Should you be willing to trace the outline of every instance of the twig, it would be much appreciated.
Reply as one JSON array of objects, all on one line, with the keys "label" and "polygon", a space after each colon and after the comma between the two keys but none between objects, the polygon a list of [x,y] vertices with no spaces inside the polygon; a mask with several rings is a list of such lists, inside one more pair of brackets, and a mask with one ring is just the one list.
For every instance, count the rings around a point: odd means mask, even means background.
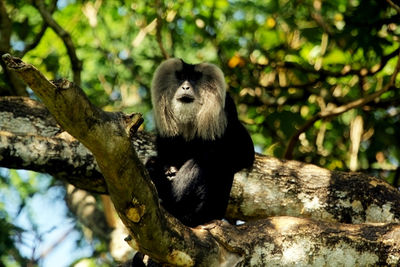
[{"label": "twig", "polygon": [[296,144],[301,133],[305,132],[307,130],[317,121],[321,119],[324,119],[339,115],[351,109],[360,107],[372,101],[383,94],[385,92],[393,88],[395,83],[396,78],[400,70],[400,54],[399,52],[396,67],[393,73],[390,78],[390,80],[386,86],[380,90],[374,93],[341,106],[337,107],[333,109],[321,111],[314,116],[305,123],[290,139],[287,146],[284,156],[285,159],[291,159],[293,156],[293,150]]},{"label": "twig", "polygon": [[49,254],[59,245],[67,238],[69,234],[73,232],[74,228],[75,227],[72,227],[69,229],[52,244],[40,254],[39,258],[35,261],[37,262],[40,260],[45,258]]},{"label": "twig", "polygon": [[[12,23],[5,6],[5,1],[0,0],[0,55],[10,52],[10,42],[12,30]],[[0,64],[2,69],[4,73],[4,77],[5,81],[8,86],[5,88],[0,88],[0,94],[10,95],[14,95],[27,96],[28,94],[25,86],[16,76],[13,72],[7,69],[5,63],[0,59]]]},{"label": "twig", "polygon": [[41,29],[39,33],[35,35],[35,38],[31,43],[27,44],[22,52],[17,55],[22,58],[26,53],[34,49],[40,42],[46,31],[48,27],[49,26],[45,23],[43,23]]},{"label": "twig", "polygon": [[0,53],[2,54],[8,52],[8,50],[10,46],[9,42],[10,40],[12,28],[11,25],[11,21],[7,13],[4,1],[0,0],[0,31],[1,35],[0,42]]},{"label": "twig", "polygon": [[323,81],[325,77],[322,77],[318,78],[313,81],[308,82],[301,84],[292,84],[284,86],[277,86],[279,85],[274,86],[274,85],[263,86],[257,85],[261,88],[267,91],[270,91],[275,89],[278,88],[282,90],[287,90],[291,88],[306,89],[314,86],[319,83]]},{"label": "twig", "polygon": [[73,80],[77,85],[81,85],[81,78],[82,62],[78,58],[76,54],[75,47],[71,38],[70,34],[61,27],[53,18],[49,12],[46,8],[44,2],[41,0],[35,0],[34,3],[35,7],[37,8],[46,24],[53,29],[56,34],[61,38],[63,42],[66,47],[71,63],[73,74]]},{"label": "twig", "polygon": [[169,57],[169,56],[163,45],[162,40],[162,26],[163,22],[161,14],[162,14],[162,9],[161,2],[158,0],[156,2],[157,16],[156,35],[156,39],[164,59],[168,59]]},{"label": "twig", "polygon": [[400,12],[400,7],[396,4],[390,0],[386,0],[389,4],[389,5],[395,9],[399,14]]},{"label": "twig", "polygon": [[325,22],[324,18],[323,17],[320,13],[315,11],[311,11],[310,13],[311,17],[326,33],[330,36],[332,36],[334,32],[331,26]]},{"label": "twig", "polygon": [[316,70],[311,66],[308,68],[296,63],[292,62],[275,63],[280,67],[287,68],[292,68],[301,70],[307,72],[318,74],[323,76],[334,77],[342,77],[350,75],[355,75],[364,76],[373,75],[382,70],[386,65],[389,60],[394,57],[400,52],[400,47],[392,52],[386,55],[382,56],[382,58],[378,68],[373,67],[370,69],[366,69],[364,68],[355,70],[350,68],[348,69],[344,69],[339,72],[334,72],[327,70],[322,69]]},{"label": "twig", "polygon": [[[35,39],[30,43],[26,45],[24,49],[18,56],[22,58],[26,53],[34,49],[40,42],[46,31],[48,27],[48,24],[44,21],[42,24],[41,29],[39,33],[35,35]],[[57,0],[53,0],[50,5],[49,12],[51,14],[54,12],[57,6]]]}]

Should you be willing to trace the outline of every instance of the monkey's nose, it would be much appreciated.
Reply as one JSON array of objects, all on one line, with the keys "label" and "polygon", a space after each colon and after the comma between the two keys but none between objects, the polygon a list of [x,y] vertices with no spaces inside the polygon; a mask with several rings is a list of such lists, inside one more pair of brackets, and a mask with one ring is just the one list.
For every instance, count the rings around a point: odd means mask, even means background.
[{"label": "monkey's nose", "polygon": [[181,86],[183,90],[190,90],[191,88],[191,84],[187,81],[185,81]]}]

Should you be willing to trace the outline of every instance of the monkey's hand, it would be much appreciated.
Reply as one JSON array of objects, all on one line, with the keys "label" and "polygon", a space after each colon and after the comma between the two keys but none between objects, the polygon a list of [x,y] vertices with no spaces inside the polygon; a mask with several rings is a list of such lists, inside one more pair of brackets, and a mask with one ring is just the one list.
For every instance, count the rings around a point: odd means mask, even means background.
[{"label": "monkey's hand", "polygon": [[175,179],[176,175],[178,171],[178,169],[174,166],[170,166],[165,172],[165,174],[168,180],[173,181],[171,180]]}]

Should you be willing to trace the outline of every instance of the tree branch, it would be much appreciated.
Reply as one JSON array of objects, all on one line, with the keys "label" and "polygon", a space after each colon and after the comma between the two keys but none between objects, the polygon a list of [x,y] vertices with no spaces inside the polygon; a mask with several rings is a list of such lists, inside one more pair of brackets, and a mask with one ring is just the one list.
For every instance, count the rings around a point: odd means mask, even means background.
[{"label": "tree branch", "polygon": [[75,47],[72,41],[70,34],[61,27],[53,18],[42,0],[34,0],[34,4],[40,13],[45,23],[54,30],[54,31],[62,40],[67,50],[67,52],[71,62],[71,66],[73,73],[73,80],[76,84],[81,85],[81,80],[82,62],[78,58],[75,51]]},{"label": "tree branch", "polygon": [[[353,69],[345,65],[342,70],[338,72],[330,71],[331,70],[321,69],[317,70],[310,65],[306,67],[294,62],[273,62],[269,63],[274,67],[277,67],[289,69],[296,69],[306,73],[310,73],[318,75],[322,77],[334,77],[338,78],[348,76],[348,75],[367,76],[373,75],[379,72],[385,67],[389,60],[393,58],[399,54],[400,48],[399,48],[386,55],[383,55],[380,62],[369,69],[365,67],[358,69]],[[317,79],[308,83],[304,83],[306,84],[317,82],[322,80],[322,78],[317,78]],[[303,85],[294,85],[288,87],[303,87]],[[265,65],[256,64],[256,65],[264,69]]]},{"label": "tree branch", "polygon": [[0,31],[1,35],[0,44],[0,49],[1,54],[2,54],[9,51],[11,34],[12,30],[12,24],[7,12],[5,5],[4,0],[0,0]]},{"label": "tree branch", "polygon": [[[120,113],[107,113],[94,107],[79,88],[66,81],[50,83],[36,68],[8,55],[3,57],[8,66],[17,72],[42,100],[63,128],[67,130],[93,152],[103,174],[112,200],[120,217],[130,231],[133,238],[130,242],[131,246],[159,261],[178,266],[252,266],[303,264],[326,265],[330,264],[345,265],[350,261],[353,265],[395,265],[400,259],[400,245],[397,241],[400,231],[399,224],[370,224],[350,225],[322,222],[309,219],[302,219],[290,217],[279,217],[256,221],[237,227],[220,221],[193,229],[185,227],[163,210],[159,205],[155,189],[143,167],[139,161],[129,136],[132,116],[125,116]],[[245,176],[250,170],[235,175],[235,185],[242,191],[238,194],[245,198],[249,195],[254,195],[251,209],[256,210],[261,206],[267,206],[260,199],[274,198],[272,202],[287,208],[288,214],[302,206],[301,216],[309,216],[318,211],[322,213],[321,218],[334,221],[333,208],[334,203],[339,203],[348,210],[347,217],[358,213],[360,217],[367,216],[399,222],[400,197],[398,191],[381,180],[356,174],[343,174],[322,169],[312,165],[257,156],[256,164],[251,171],[251,175]],[[281,203],[286,195],[292,195],[291,202]],[[299,173],[305,173],[303,180],[295,180]],[[267,208],[271,214],[275,211],[276,206],[272,205]],[[273,181],[275,188],[262,187]],[[248,191],[243,190],[241,183],[248,186]],[[363,214],[363,205],[369,207]],[[260,185],[253,182],[261,179]],[[333,212],[324,214],[324,209]]]},{"label": "tree branch", "polygon": [[[233,185],[226,217],[233,221],[238,219],[246,221],[280,215],[310,217],[319,220],[326,220],[342,222],[393,222],[400,219],[400,194],[396,189],[376,178],[360,174],[350,174],[343,172],[333,172],[316,166],[295,161],[287,161],[261,155],[257,155],[254,167],[250,170],[244,170],[236,174]],[[3,157],[0,161],[0,166],[11,168],[22,168],[45,172],[49,172],[58,178],[62,178],[80,188],[94,192],[103,193],[108,192],[104,180],[90,151],[82,145],[77,145],[70,135],[62,131],[48,112],[40,103],[26,98],[7,97],[0,99],[0,132],[0,153]],[[141,131],[136,133],[132,141],[140,159],[144,163],[152,156],[156,155],[153,136]],[[377,208],[386,206],[386,209],[380,208],[380,213],[387,213],[387,216],[377,217],[372,214]],[[379,184],[379,191],[375,186]],[[44,143],[40,140],[49,140]]]},{"label": "tree branch", "polygon": [[47,80],[36,68],[8,55],[4,55],[3,59],[9,68],[15,70],[40,98],[61,126],[91,150],[104,176],[110,196],[121,219],[132,235],[131,246],[159,261],[166,262],[173,265],[192,266],[196,263],[200,263],[199,266],[211,266],[216,265],[219,259],[228,252],[208,234],[197,235],[192,229],[186,227],[160,207],[155,188],[148,175],[136,154],[129,137],[131,126],[136,126],[129,123],[130,118],[120,113],[110,113],[102,111],[90,103],[80,88],[65,80],[52,83]]},{"label": "tree branch", "polygon": [[380,90],[373,93],[364,97],[335,108],[331,109],[322,110],[315,115],[304,124],[290,139],[287,146],[284,156],[287,159],[291,159],[293,155],[293,151],[296,144],[301,133],[305,132],[307,130],[317,121],[321,119],[326,119],[332,117],[337,116],[345,112],[355,108],[361,107],[381,96],[381,95],[389,90],[394,88],[395,82],[397,77],[400,70],[400,49],[398,49],[398,58],[396,66],[394,71],[385,87]]},{"label": "tree branch", "polygon": [[156,3],[157,20],[156,31],[156,36],[157,42],[161,51],[162,54],[165,60],[169,58],[169,56],[163,45],[162,38],[162,27],[163,23],[162,14],[162,2],[159,0],[157,0]]},{"label": "tree branch", "polygon": [[[25,169],[41,172],[48,173],[56,177],[72,184],[82,189],[97,193],[107,193],[107,189],[105,182],[97,164],[95,163],[93,155],[83,147],[81,143],[77,141],[70,141],[63,138],[56,138],[44,137],[33,135],[16,135],[10,132],[0,131],[0,144],[1,150],[5,157],[1,161],[3,166],[7,166],[8,168]],[[27,149],[17,150],[15,144],[19,144]],[[71,156],[70,160],[65,160],[61,153]],[[83,180],[82,177],[89,177]],[[59,167],[63,163],[62,168]]]},{"label": "tree branch", "polygon": [[[4,1],[0,0],[0,37],[1,35],[0,42],[0,55],[10,52],[10,44],[12,29],[12,23],[10,18],[8,15]],[[0,95],[13,95],[28,96],[25,86],[16,76],[13,72],[8,70],[4,62],[0,59],[0,65],[4,71],[4,75],[6,82],[10,88],[7,88],[9,90],[4,90],[5,88],[0,88]]]},{"label": "tree branch", "polygon": [[[35,36],[34,40],[30,43],[26,45],[24,49],[18,56],[22,58],[25,54],[37,47],[45,33],[48,27],[48,25],[45,21],[42,23],[41,30]],[[54,12],[57,6],[57,0],[53,0],[50,5],[49,12],[50,15]]]},{"label": "tree branch", "polygon": [[392,1],[390,0],[386,0],[392,8],[394,8],[400,15],[400,6],[396,4]]}]

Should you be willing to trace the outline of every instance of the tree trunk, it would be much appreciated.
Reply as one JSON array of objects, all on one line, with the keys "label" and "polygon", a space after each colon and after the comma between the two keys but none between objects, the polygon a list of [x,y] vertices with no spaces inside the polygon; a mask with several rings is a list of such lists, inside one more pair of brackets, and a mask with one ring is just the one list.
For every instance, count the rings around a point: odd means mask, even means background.
[{"label": "tree trunk", "polygon": [[[26,125],[27,130],[0,122],[1,127],[0,138],[1,165],[5,167],[25,168],[57,174],[61,169],[53,168],[55,159],[79,170],[63,177],[80,188],[97,192],[108,192],[122,221],[131,233],[132,239],[129,243],[134,248],[161,262],[181,266],[242,266],[285,265],[292,264],[320,266],[327,265],[396,265],[400,258],[400,228],[398,222],[400,215],[400,196],[398,191],[380,179],[359,174],[332,172],[315,166],[294,161],[284,161],[269,157],[258,155],[253,168],[236,174],[227,215],[228,219],[254,220],[238,227],[219,221],[193,229],[184,226],[160,207],[155,189],[135,151],[139,154],[142,162],[154,151],[149,134],[132,134],[138,125],[139,117],[132,115],[128,116],[120,113],[106,113],[93,106],[80,89],[67,81],[51,83],[34,67],[6,54],[4,59],[10,70],[14,70],[38,95],[61,126],[89,149],[98,163],[98,168],[90,153],[78,142],[58,130],[55,122],[51,120],[42,107],[34,106],[43,110],[39,120],[26,119],[26,115],[21,114],[22,109],[8,110],[5,104],[0,104],[1,112]],[[12,106],[20,100],[8,98],[3,100]],[[264,218],[279,215],[301,216],[314,218],[279,217]],[[351,225],[337,222],[355,223],[369,222],[365,224]],[[18,103],[23,106],[31,101],[25,99]],[[386,222],[376,225],[370,222]],[[43,121],[49,125],[41,127]]]},{"label": "tree trunk", "polygon": [[[398,222],[400,217],[400,192],[385,182],[378,178],[359,173],[351,173],[332,171],[312,165],[290,160],[283,160],[258,154],[252,170],[244,170],[236,174],[226,217],[232,220],[242,220],[246,221],[274,216],[289,216],[306,217],[322,220],[350,223],[379,222]],[[0,163],[2,167],[31,170],[49,173],[74,185],[79,188],[98,193],[107,193],[105,181],[91,152],[78,141],[60,128],[48,111],[42,104],[29,98],[11,97],[1,97],[0,102],[0,152],[2,156]],[[140,130],[132,140],[134,146],[142,163],[146,162],[149,157],[155,155],[154,136]]]}]

